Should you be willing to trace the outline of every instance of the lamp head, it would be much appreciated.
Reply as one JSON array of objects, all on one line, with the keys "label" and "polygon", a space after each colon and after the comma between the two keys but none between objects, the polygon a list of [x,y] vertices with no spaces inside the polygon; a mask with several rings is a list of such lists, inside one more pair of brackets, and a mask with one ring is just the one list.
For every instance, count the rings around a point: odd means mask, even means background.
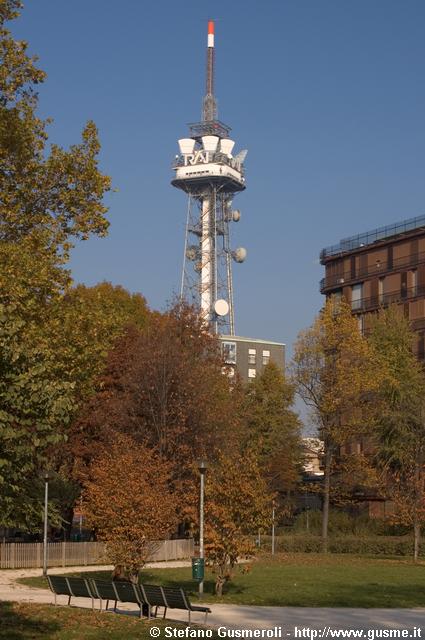
[{"label": "lamp head", "polygon": [[208,462],[203,459],[197,461],[198,468],[201,474],[204,474],[206,471],[208,467]]}]

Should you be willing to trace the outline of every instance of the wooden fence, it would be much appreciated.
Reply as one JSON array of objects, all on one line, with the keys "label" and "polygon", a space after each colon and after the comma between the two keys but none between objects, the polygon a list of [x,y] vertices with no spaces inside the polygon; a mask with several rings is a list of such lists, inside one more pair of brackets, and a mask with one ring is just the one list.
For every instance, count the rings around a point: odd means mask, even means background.
[{"label": "wooden fence", "polygon": [[[47,544],[48,567],[83,566],[101,564],[110,564],[104,543],[98,542],[56,542]],[[0,569],[35,568],[43,567],[43,543],[1,543],[0,548]],[[163,561],[189,558],[194,555],[194,539],[178,539],[176,540],[164,540],[150,543],[151,551],[148,561]]]}]

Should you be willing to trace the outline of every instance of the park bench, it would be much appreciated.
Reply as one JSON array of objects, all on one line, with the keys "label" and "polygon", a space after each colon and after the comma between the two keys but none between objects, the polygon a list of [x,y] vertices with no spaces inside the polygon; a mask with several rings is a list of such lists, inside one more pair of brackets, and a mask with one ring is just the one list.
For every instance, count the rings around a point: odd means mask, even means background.
[{"label": "park bench", "polygon": [[[192,605],[188,597],[182,588],[162,587],[161,588],[163,592],[167,607],[186,610],[188,611],[188,618],[189,626],[191,623],[191,612],[200,612],[205,613],[205,624],[207,621],[207,615],[211,612],[210,608],[204,606]],[[164,616],[165,618],[165,611]]]},{"label": "park bench", "polygon": [[139,616],[142,617],[143,613],[143,606],[144,602],[142,593],[139,585],[134,584],[130,582],[115,581],[113,584],[117,597],[120,602],[125,602],[136,603],[140,608],[140,612]]},{"label": "park bench", "polygon": [[106,599],[106,611],[109,606],[109,601],[114,601],[114,611],[116,611],[118,596],[115,590],[114,582],[95,579],[91,579],[92,588],[100,602],[100,609],[102,612],[102,601]]},{"label": "park bench", "polygon": [[212,611],[207,607],[192,604],[182,588],[165,587],[154,585],[142,584],[138,585],[128,582],[112,581],[51,575],[47,576],[50,588],[55,597],[55,606],[57,602],[57,595],[68,595],[68,606],[72,597],[89,597],[92,602],[92,609],[94,609],[94,599],[100,599],[100,607],[102,611],[102,601],[106,599],[106,610],[109,605],[109,601],[114,601],[114,611],[116,611],[118,601],[137,604],[140,608],[140,618],[144,614],[150,618],[155,607],[154,616],[156,616],[159,606],[164,608],[164,619],[168,608],[188,611],[188,621],[191,625],[191,612],[200,612],[205,614],[205,624],[207,620],[207,615]]},{"label": "park bench", "polygon": [[167,607],[167,603],[165,599],[162,587],[156,585],[142,584],[141,583],[140,587],[144,601],[148,604],[148,617],[151,618],[152,609],[155,608],[154,616],[157,617],[158,607],[164,607],[164,612],[163,617],[165,618]]},{"label": "park bench", "polygon": [[48,575],[47,577],[50,589],[54,593],[55,605],[57,604],[57,595],[63,595],[68,596],[68,605],[70,605],[71,599],[73,597],[86,597],[91,598],[92,604],[92,609],[94,609],[94,599],[96,595],[90,584],[89,580],[82,578]]}]

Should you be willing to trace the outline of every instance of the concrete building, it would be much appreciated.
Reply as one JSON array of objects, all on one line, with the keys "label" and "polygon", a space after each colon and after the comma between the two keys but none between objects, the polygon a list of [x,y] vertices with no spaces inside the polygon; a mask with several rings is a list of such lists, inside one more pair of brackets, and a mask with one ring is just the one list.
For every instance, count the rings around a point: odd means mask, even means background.
[{"label": "concrete building", "polygon": [[255,377],[261,373],[263,369],[269,362],[273,362],[283,370],[285,367],[285,344],[258,339],[249,338],[230,335],[219,335],[226,364],[234,367],[239,373],[244,382],[252,381]]},{"label": "concrete building", "polygon": [[425,216],[421,216],[341,240],[339,244],[323,249],[320,255],[321,262],[325,267],[325,275],[320,284],[320,291],[327,296],[331,295],[342,296],[351,304],[353,314],[357,316],[361,330],[368,333],[371,315],[381,307],[394,303],[402,307],[418,336],[414,351],[419,359],[424,359],[425,310]]},{"label": "concrete building", "polygon": [[302,445],[304,457],[303,468],[304,475],[310,479],[315,479],[322,478],[324,474],[323,467],[324,443],[320,438],[314,437],[302,437]]}]

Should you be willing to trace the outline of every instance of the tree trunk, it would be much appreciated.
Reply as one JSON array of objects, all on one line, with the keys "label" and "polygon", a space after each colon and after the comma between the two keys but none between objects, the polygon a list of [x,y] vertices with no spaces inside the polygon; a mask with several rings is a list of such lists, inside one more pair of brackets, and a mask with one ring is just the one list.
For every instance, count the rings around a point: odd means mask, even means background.
[{"label": "tree trunk", "polygon": [[225,581],[224,577],[219,574],[218,574],[216,579],[215,586],[215,594],[220,597],[222,596],[223,588]]},{"label": "tree trunk", "polygon": [[329,445],[325,444],[326,448],[325,454],[324,477],[323,511],[322,512],[322,551],[327,554],[328,548],[328,535],[329,513],[330,491],[330,474],[332,453]]},{"label": "tree trunk", "polygon": [[420,541],[421,533],[421,527],[419,522],[415,517],[414,528],[414,560],[415,564],[418,560],[419,556]]},{"label": "tree trunk", "polygon": [[415,493],[414,516],[414,563],[418,562],[419,554],[421,531],[421,523],[419,514],[423,499],[424,486],[423,477],[423,457],[421,447],[417,446],[417,457],[415,469]]}]

